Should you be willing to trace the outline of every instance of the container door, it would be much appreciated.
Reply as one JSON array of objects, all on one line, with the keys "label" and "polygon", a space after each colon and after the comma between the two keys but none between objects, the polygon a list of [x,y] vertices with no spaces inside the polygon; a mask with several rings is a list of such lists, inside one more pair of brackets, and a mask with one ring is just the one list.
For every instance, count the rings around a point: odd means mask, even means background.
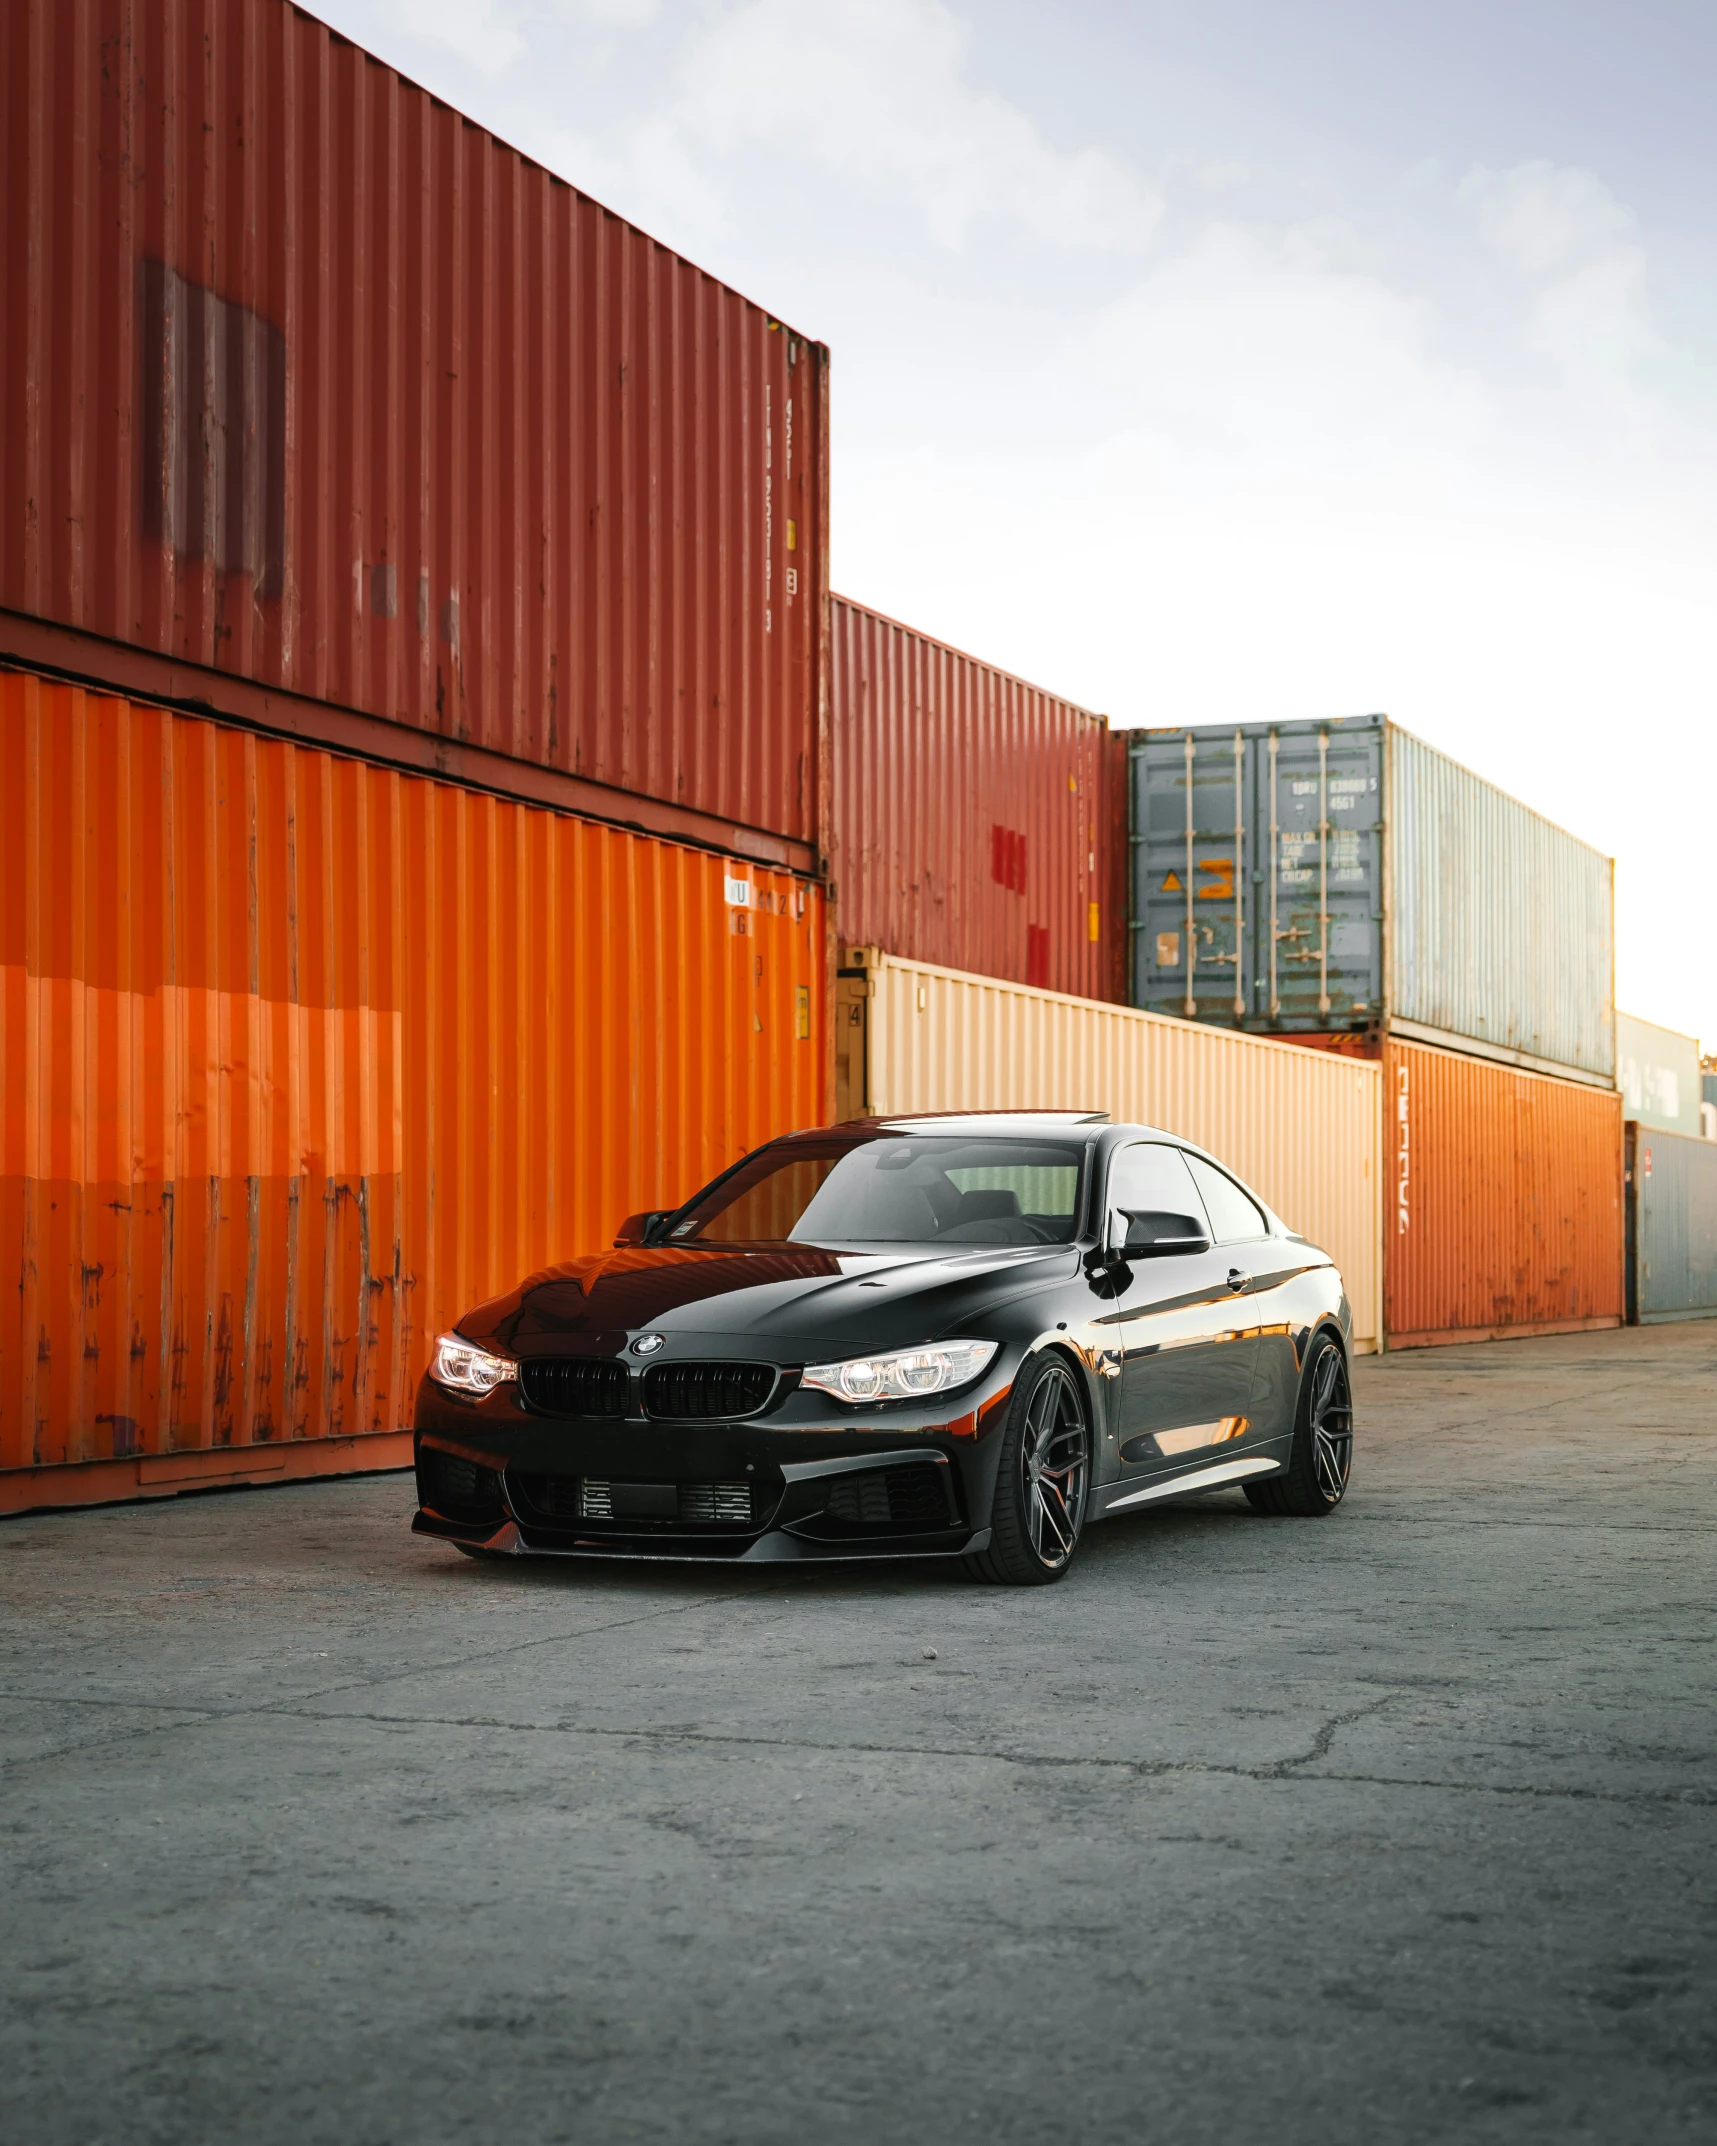
[{"label": "container door", "polygon": [[1281,727],[1254,741],[1254,809],[1250,815],[1252,867],[1261,902],[1250,991],[1254,1025],[1275,1032],[1324,1033],[1367,1029],[1382,1014],[1383,848],[1383,728],[1378,724]]},{"label": "container door", "polygon": [[1245,1018],[1254,905],[1246,868],[1249,739],[1238,729],[1231,733],[1147,732],[1132,747],[1133,813],[1133,1001],[1150,1011],[1238,1026]]},{"label": "container door", "polygon": [[[1118,1329],[1124,1343],[1120,1451],[1123,1473],[1145,1475],[1190,1462],[1244,1434],[1251,1419],[1257,1336],[1245,1331],[1244,1298],[1228,1282],[1233,1261],[1219,1246],[1203,1253],[1139,1258],[1123,1267]],[[1204,1209],[1181,1151],[1163,1143],[1138,1143],[1120,1150],[1110,1167],[1110,1229],[1124,1234],[1122,1215],[1146,1212],[1192,1216],[1202,1227]]]}]

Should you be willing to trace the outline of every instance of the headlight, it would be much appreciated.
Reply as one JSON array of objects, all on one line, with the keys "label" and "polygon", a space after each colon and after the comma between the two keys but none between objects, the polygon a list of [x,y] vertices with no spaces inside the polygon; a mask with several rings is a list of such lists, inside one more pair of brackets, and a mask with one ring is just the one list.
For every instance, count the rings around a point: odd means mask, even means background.
[{"label": "headlight", "polygon": [[464,1340],[456,1334],[444,1334],[437,1339],[430,1372],[437,1382],[455,1392],[475,1397],[486,1396],[499,1385],[516,1377],[517,1367],[513,1360],[489,1352]]},{"label": "headlight", "polygon": [[969,1383],[985,1369],[996,1354],[998,1343],[978,1340],[954,1340],[916,1349],[887,1351],[835,1363],[807,1366],[801,1378],[804,1386],[824,1390],[847,1402],[909,1400],[931,1396]]}]

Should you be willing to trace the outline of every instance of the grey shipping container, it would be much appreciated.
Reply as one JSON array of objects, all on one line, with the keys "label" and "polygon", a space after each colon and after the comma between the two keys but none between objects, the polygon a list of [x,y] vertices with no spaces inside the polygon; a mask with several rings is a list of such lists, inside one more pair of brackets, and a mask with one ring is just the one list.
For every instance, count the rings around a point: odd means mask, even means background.
[{"label": "grey shipping container", "polygon": [[1624,1118],[1661,1131],[1677,1132],[1697,1139],[1700,1135],[1701,1076],[1698,1039],[1617,1010],[1617,1085],[1623,1096]]},{"label": "grey shipping container", "polygon": [[1151,1011],[1303,1038],[1378,1042],[1386,1032],[1608,1087],[1615,1077],[1612,861],[1380,715],[1341,719],[1136,731],[1131,739],[1132,1002]]},{"label": "grey shipping container", "polygon": [[1626,1127],[1626,1174],[1627,1318],[1632,1325],[1717,1316],[1717,1142],[1661,1131],[1630,1121]]}]

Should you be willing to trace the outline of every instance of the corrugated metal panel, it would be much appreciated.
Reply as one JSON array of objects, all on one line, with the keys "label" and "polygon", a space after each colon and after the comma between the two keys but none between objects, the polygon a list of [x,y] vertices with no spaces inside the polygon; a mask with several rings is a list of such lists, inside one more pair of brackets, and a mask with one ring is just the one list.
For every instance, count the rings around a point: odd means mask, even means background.
[{"label": "corrugated metal panel", "polygon": [[1701,1138],[1700,1105],[1702,1098],[1698,1040],[1618,1011],[1616,1017],[1616,1083],[1623,1099],[1625,1117],[1655,1129]]},{"label": "corrugated metal panel", "polygon": [[819,694],[826,470],[826,353],[281,0],[20,0],[0,11],[0,90],[5,112],[4,270],[9,327],[0,344],[0,606],[793,838],[821,839]]},{"label": "corrugated metal panel", "polygon": [[111,1467],[80,1480],[71,1464],[120,1462],[127,1483],[182,1472],[267,1472],[258,1449],[320,1440],[327,1465],[366,1465],[326,1443],[406,1425],[429,1339],[464,1309],[546,1263],[607,1245],[626,1212],[675,1202],[763,1138],[826,1118],[824,905],[804,880],[162,711],[0,672],[0,1057],[6,1065],[0,1238],[17,1262],[0,1323],[0,1472],[0,1504],[121,1494]]},{"label": "corrugated metal panel", "polygon": [[1280,1034],[1382,1033],[1385,1026],[1606,1085],[1613,1075],[1613,867],[1610,861],[1381,716],[1337,720],[1142,732],[1133,739],[1132,1001],[1158,1011]]},{"label": "corrugated metal panel", "polygon": [[1482,1338],[1511,1333],[1618,1325],[1624,1312],[1621,1100],[1614,1092],[1536,1075],[1461,1054],[1391,1041],[1384,1058],[1390,1210],[1385,1219],[1385,1323],[1389,1346]]},{"label": "corrugated metal panel", "polygon": [[830,870],[838,892],[837,927],[843,940],[915,959],[1092,997],[1125,998],[1125,746],[1105,720],[838,595],[831,603],[831,699],[833,814]]},{"label": "corrugated metal panel", "polygon": [[1375,1028],[1384,1013],[1382,922],[1384,870],[1382,797],[1385,724],[1380,716],[1322,723],[1135,732],[1133,743],[1133,1001],[1155,1011],[1269,1032],[1311,1033]]},{"label": "corrugated metal panel", "polygon": [[1389,1015],[1602,1076],[1614,1073],[1613,862],[1395,725],[1390,727]]},{"label": "corrugated metal panel", "polygon": [[1631,1123],[1627,1126],[1628,1156],[1629,1319],[1634,1323],[1649,1324],[1694,1318],[1717,1317],[1717,1143]]},{"label": "corrugated metal panel", "polygon": [[1331,1253],[1341,1267],[1353,1308],[1357,1346],[1377,1347],[1380,1318],[1380,1067],[1267,1040],[864,952],[863,964],[848,958],[836,991],[837,1112],[842,1116],[988,1108],[1106,1109],[1116,1121],[1148,1123],[1191,1140],[1227,1161],[1294,1228]]}]

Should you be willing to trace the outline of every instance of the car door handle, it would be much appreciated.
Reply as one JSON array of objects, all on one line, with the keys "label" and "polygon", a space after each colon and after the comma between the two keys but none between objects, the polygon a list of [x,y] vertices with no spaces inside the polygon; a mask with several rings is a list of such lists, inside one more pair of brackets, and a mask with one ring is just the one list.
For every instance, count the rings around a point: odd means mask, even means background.
[{"label": "car door handle", "polygon": [[1250,1286],[1250,1276],[1237,1268],[1230,1268],[1227,1277],[1227,1283],[1230,1289],[1238,1293],[1244,1293]]}]

